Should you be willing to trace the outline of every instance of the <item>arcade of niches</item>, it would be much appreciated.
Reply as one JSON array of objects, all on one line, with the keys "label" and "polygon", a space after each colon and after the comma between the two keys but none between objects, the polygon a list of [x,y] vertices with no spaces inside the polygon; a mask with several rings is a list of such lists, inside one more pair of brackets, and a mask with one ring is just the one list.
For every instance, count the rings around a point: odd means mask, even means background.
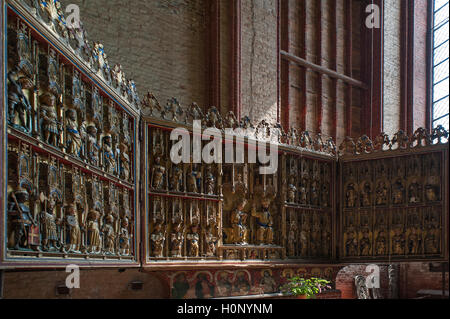
[{"label": "arcade of niches", "polygon": [[[102,44],[88,42],[84,28],[68,29],[58,1],[7,1],[4,30],[7,38],[2,133],[2,197],[0,262],[1,268],[53,268],[75,263],[85,267],[139,267],[162,274],[170,288],[172,297],[209,297],[272,293],[289,277],[308,274],[333,280],[340,268],[339,263],[403,261],[448,261],[448,132],[439,127],[430,132],[420,128],[411,137],[401,131],[390,137],[383,134],[371,140],[367,135],[354,140],[348,136],[339,147],[330,139],[314,133],[291,128],[286,133],[280,125],[266,122],[254,123],[247,117],[238,120],[232,112],[221,114],[214,106],[206,110],[194,103],[182,107],[175,97],[161,104],[151,92],[139,99],[134,81],[126,78],[119,65],[110,66]],[[175,164],[169,159],[173,143],[169,135],[174,128],[182,127],[192,131],[193,120],[199,120],[204,128],[244,128],[247,133],[228,143],[249,145],[255,140],[276,144],[278,148],[278,171],[270,175],[259,174],[260,162],[253,163],[246,158],[243,163]],[[215,294],[197,296],[192,284],[200,282],[215,287]]]}]

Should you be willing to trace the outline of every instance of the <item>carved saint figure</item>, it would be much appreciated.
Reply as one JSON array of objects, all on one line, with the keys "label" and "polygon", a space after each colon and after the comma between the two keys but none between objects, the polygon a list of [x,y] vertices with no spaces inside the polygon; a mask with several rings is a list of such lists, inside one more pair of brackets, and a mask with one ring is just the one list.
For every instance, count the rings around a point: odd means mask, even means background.
[{"label": "carved saint figure", "polygon": [[385,255],[386,253],[386,241],[385,232],[381,230],[378,234],[375,245],[376,255]]},{"label": "carved saint figure", "polygon": [[346,199],[347,207],[355,207],[357,196],[354,186],[354,184],[349,184],[347,187],[346,195]]},{"label": "carved saint figure", "polygon": [[415,178],[409,186],[408,191],[408,199],[409,203],[416,203],[420,202],[420,197],[421,187]]},{"label": "carved saint figure", "polygon": [[269,207],[271,202],[269,198],[264,197],[261,203],[262,207],[261,211],[257,211],[253,208],[251,215],[256,218],[257,231],[256,236],[257,243],[261,245],[264,244],[273,244],[273,228],[272,230],[273,223],[273,219],[270,212]]},{"label": "carved saint figure", "polygon": [[394,231],[394,235],[392,238],[392,250],[393,254],[400,255],[404,254],[404,246],[405,242],[403,233],[401,229],[397,227]]},{"label": "carved saint figure", "polygon": [[384,181],[380,181],[377,186],[376,193],[376,205],[383,205],[387,204],[388,198],[388,189],[386,184]]},{"label": "carved saint figure", "polygon": [[67,145],[66,145],[68,153],[75,156],[80,157],[82,156],[83,142],[82,137],[83,139],[83,134],[78,127],[77,116],[77,112],[73,109],[69,109],[67,113],[66,123],[67,139]]},{"label": "carved saint figure", "polygon": [[89,248],[89,252],[93,253],[97,253],[101,251],[102,245],[101,247],[101,242],[99,222],[100,214],[99,212],[93,209],[91,210],[90,210],[87,222],[88,241],[87,242]]},{"label": "carved saint figure", "polygon": [[120,161],[119,170],[119,174],[120,178],[125,179],[123,180],[129,181],[130,179],[131,166],[131,162],[129,154],[128,145],[124,143],[119,144],[120,154],[120,158],[119,156]]},{"label": "carved saint figure", "polygon": [[65,217],[65,224],[67,225],[68,231],[67,241],[69,245],[68,251],[76,252],[80,252],[81,242],[81,229],[79,224],[78,215],[76,210],[76,206],[74,204],[70,204],[67,208],[67,214]]},{"label": "carved saint figure", "polygon": [[437,199],[436,193],[433,186],[429,184],[427,184],[425,188],[425,194],[427,201],[436,201]]},{"label": "carved saint figure", "polygon": [[311,204],[315,206],[317,206],[319,203],[319,194],[318,183],[315,179],[311,184]]},{"label": "carved saint figure", "polygon": [[116,174],[117,170],[116,163],[116,155],[113,148],[112,142],[112,138],[111,134],[106,134],[103,138],[102,152],[103,168],[106,172],[113,175]]},{"label": "carved saint figure", "polygon": [[105,219],[105,223],[102,228],[102,230],[104,241],[104,252],[108,254],[114,254],[115,252],[115,246],[116,234],[114,228],[114,217],[111,215],[107,215]]},{"label": "carved saint figure", "polygon": [[364,229],[362,234],[362,238],[360,240],[360,255],[362,256],[366,256],[370,255],[371,246],[371,242],[369,237],[369,233],[368,229]]},{"label": "carved saint figure", "polygon": [[402,182],[399,180],[397,180],[394,185],[393,188],[393,203],[396,204],[402,204],[403,202],[403,196],[404,188]]},{"label": "carved saint figure", "polygon": [[23,90],[27,86],[22,86],[22,81],[25,85],[27,82],[17,78],[17,72],[13,71],[8,73],[8,123],[14,127],[26,132],[26,133],[30,133],[32,128],[31,113],[32,107],[24,93]]},{"label": "carved saint figure", "polygon": [[429,224],[427,227],[426,234],[424,239],[424,243],[425,253],[428,254],[435,254],[439,252],[438,237],[436,233],[437,231],[433,225]]},{"label": "carved saint figure", "polygon": [[182,249],[184,240],[183,227],[181,223],[179,223],[174,225],[173,231],[170,236],[171,240],[171,256],[174,257],[182,257]]},{"label": "carved saint figure", "polygon": [[233,232],[233,242],[239,244],[247,244],[248,240],[248,230],[246,225],[247,219],[247,214],[243,210],[247,202],[246,198],[240,198],[237,203],[236,209],[232,211],[231,217],[231,221]]},{"label": "carved saint figure", "polygon": [[199,255],[199,241],[198,226],[192,226],[191,231],[191,233],[187,234],[186,238],[187,238],[189,245],[189,256],[192,257],[198,257]]},{"label": "carved saint figure", "polygon": [[216,251],[216,245],[218,240],[216,236],[214,236],[214,228],[211,224],[210,226],[208,226],[205,236],[206,248],[206,256],[208,256],[210,257],[215,255]]},{"label": "carved saint figure", "polygon": [[306,184],[304,184],[300,186],[300,202],[302,205],[306,205],[307,203],[307,189],[305,185]]},{"label": "carved saint figure", "polygon": [[154,231],[151,236],[152,246],[153,253],[154,257],[163,257],[163,251],[165,240],[166,233],[164,229],[163,231],[163,227],[160,223],[156,223],[154,227]]},{"label": "carved saint figure", "polygon": [[56,207],[56,203],[55,199],[51,196],[47,198],[41,193],[41,202],[46,202],[44,209],[41,213],[40,218],[41,222],[42,244],[43,250],[46,251],[51,248],[60,249],[58,234],[57,225],[58,222],[55,211]]},{"label": "carved saint figure", "polygon": [[297,223],[294,219],[290,222],[289,229],[287,245],[288,255],[291,256],[295,256],[295,248],[297,245],[297,229],[298,231]]},{"label": "carved saint figure", "polygon": [[288,188],[287,195],[287,201],[290,203],[295,203],[295,201],[297,189],[295,185],[295,178],[292,174],[289,178]]},{"label": "carved saint figure", "polygon": [[88,139],[87,142],[87,153],[88,161],[90,164],[98,167],[99,165],[99,157],[100,147],[98,143],[97,136],[97,129],[94,123],[87,125],[87,135]]},{"label": "carved saint figure", "polygon": [[171,178],[171,187],[173,191],[181,191],[181,190],[183,186],[183,170],[180,166],[179,164],[173,166]]},{"label": "carved saint figure", "polygon": [[8,246],[17,250],[21,247],[25,248],[28,244],[30,227],[36,224],[32,216],[30,211],[28,202],[29,198],[29,194],[27,190],[23,188],[19,187],[17,191],[11,193],[11,201],[8,207],[8,215],[12,225],[12,230],[11,235]]},{"label": "carved saint figure", "polygon": [[119,254],[125,256],[129,255],[130,253],[130,240],[129,225],[128,218],[126,217],[124,218],[123,218],[121,222],[121,226],[119,234]]},{"label": "carved saint figure", "polygon": [[193,193],[197,193],[201,188],[201,183],[202,177],[201,172],[197,165],[198,164],[193,164],[191,173],[187,176],[188,190],[189,192]]},{"label": "carved saint figure", "polygon": [[358,255],[357,248],[358,243],[357,239],[353,230],[349,230],[348,232],[347,230],[347,239],[345,244],[346,252],[346,256],[356,256]]},{"label": "carved saint figure", "polygon": [[154,163],[152,170],[152,187],[155,189],[161,189],[163,184],[164,178],[164,176],[166,169],[165,167],[161,165],[161,157],[157,156]]},{"label": "carved saint figure", "polygon": [[44,139],[44,142],[57,147],[59,146],[58,143],[60,137],[61,127],[60,123],[58,121],[58,116],[56,108],[56,98],[53,94],[45,93],[40,96],[42,125],[42,131]]},{"label": "carved saint figure", "polygon": [[205,184],[205,188],[206,194],[211,195],[215,193],[215,177],[213,173],[212,166],[210,165],[208,165],[206,169]]},{"label": "carved saint figure", "polygon": [[419,243],[420,239],[416,228],[414,227],[412,227],[410,231],[410,233],[408,237],[408,252],[411,256],[412,255],[418,254],[419,248]]},{"label": "carved saint figure", "polygon": [[361,206],[371,206],[371,195],[372,191],[371,186],[369,182],[365,182],[362,188],[361,197]]}]

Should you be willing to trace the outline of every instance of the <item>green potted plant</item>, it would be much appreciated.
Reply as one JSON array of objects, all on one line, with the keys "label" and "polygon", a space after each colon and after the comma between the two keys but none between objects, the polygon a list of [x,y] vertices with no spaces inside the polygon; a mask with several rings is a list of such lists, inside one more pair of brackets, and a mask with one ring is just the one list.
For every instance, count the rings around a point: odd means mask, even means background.
[{"label": "green potted plant", "polygon": [[316,294],[320,293],[325,290],[331,289],[330,281],[323,279],[313,277],[308,279],[296,276],[292,278],[288,279],[288,283],[287,283],[281,287],[281,291],[286,294],[295,296],[299,299],[307,299],[314,298]]}]

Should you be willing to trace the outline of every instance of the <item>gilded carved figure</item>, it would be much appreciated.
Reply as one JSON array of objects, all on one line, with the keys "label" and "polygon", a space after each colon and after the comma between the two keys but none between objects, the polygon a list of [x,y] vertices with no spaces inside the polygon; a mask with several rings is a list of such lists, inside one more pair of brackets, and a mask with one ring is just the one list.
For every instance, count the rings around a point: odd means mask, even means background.
[{"label": "gilded carved figure", "polygon": [[44,251],[50,250],[51,248],[56,249],[60,249],[60,239],[58,233],[58,229],[57,224],[60,224],[61,221],[57,218],[56,213],[56,202],[53,196],[47,197],[41,193],[41,203],[45,203],[44,208],[40,215],[41,226],[42,232],[42,246]]},{"label": "gilded carved figure", "polygon": [[67,225],[68,231],[67,237],[68,249],[69,252],[80,252],[82,235],[80,225],[76,208],[76,205],[70,204],[67,208],[67,214],[65,217],[65,224]]},{"label": "gilded carved figure", "polygon": [[29,239],[30,230],[31,226],[35,226],[36,222],[33,217],[30,210],[29,205],[29,192],[25,188],[19,187],[17,190],[12,192],[10,196],[11,200],[8,207],[8,214],[10,221],[12,225],[9,243],[9,247],[19,251],[19,248],[25,248],[29,247]]},{"label": "gilded carved figure", "polygon": [[97,132],[98,132],[96,127],[94,123],[90,123],[87,127],[87,153],[88,161],[91,165],[95,166],[99,166],[100,162],[99,163],[100,146],[98,143]]},{"label": "gilded carved figure", "polygon": [[154,226],[154,230],[152,234],[151,235],[152,248],[153,256],[156,257],[163,257],[164,251],[164,246],[166,235],[165,226],[161,225],[160,223],[156,223]]},{"label": "gilded carved figure", "polygon": [[248,244],[248,237],[247,220],[248,214],[243,211],[246,204],[247,204],[247,200],[244,198],[240,198],[237,202],[236,208],[232,211],[231,216],[231,222],[233,233],[233,237],[232,242],[238,244]]},{"label": "gilded carved figure", "polygon": [[191,231],[188,235],[187,233],[186,239],[188,240],[189,245],[189,254],[187,254],[191,257],[198,257],[199,255],[199,238],[198,229],[199,227],[195,225],[191,227]]},{"label": "gilded carved figure", "polygon": [[130,181],[131,173],[131,161],[129,153],[128,145],[122,142],[119,146],[120,153],[119,160],[120,158],[119,173],[120,178],[121,178],[127,181]]},{"label": "gilded carved figure", "polygon": [[347,186],[346,195],[346,203],[347,207],[352,208],[350,207],[355,207],[357,198],[357,193],[355,189],[355,187],[353,183],[352,183]]},{"label": "gilded carved figure", "polygon": [[397,227],[392,231],[392,233],[391,250],[393,254],[399,255],[403,255],[404,254],[404,250],[405,242],[404,234],[401,228]]},{"label": "gilded carved figure", "polygon": [[75,109],[70,109],[67,111],[66,124],[67,138],[66,149],[68,154],[79,157],[82,157],[83,153],[83,145],[84,131],[85,129],[83,125],[79,129],[77,118],[77,113]]},{"label": "gilded carved figure", "polygon": [[382,230],[380,230],[376,239],[375,247],[376,255],[380,255],[378,256],[384,255],[386,254],[387,242],[386,235],[385,237],[385,232]]},{"label": "gilded carved figure", "polygon": [[116,153],[113,147],[112,140],[112,136],[109,132],[103,137],[102,150],[102,154],[103,168],[106,172],[110,174],[115,175],[117,171]]},{"label": "gilded carved figure", "polygon": [[18,129],[27,133],[31,133],[32,127],[32,107],[28,99],[23,90],[31,88],[29,84],[30,84],[26,77],[19,77],[18,72],[12,71],[8,73],[7,81],[8,87],[8,123],[14,127]]},{"label": "gilded carved figure", "polygon": [[103,249],[105,253],[109,254],[113,254],[115,253],[115,249],[116,235],[114,227],[114,217],[111,215],[107,215],[105,219],[105,223],[102,228],[103,237],[104,241]]},{"label": "gilded carved figure", "polygon": [[183,185],[183,170],[180,164],[176,164],[178,165],[174,165],[172,169],[171,182],[171,189],[174,191],[178,191],[176,192],[182,191]]},{"label": "gilded carved figure", "polygon": [[173,225],[173,230],[170,236],[171,242],[170,241],[171,247],[171,256],[174,257],[182,257],[183,252],[182,251],[184,240],[183,225],[180,223]]},{"label": "gilded carved figure", "polygon": [[129,230],[129,222],[127,217],[123,217],[121,221],[121,225],[119,233],[119,254],[122,255],[126,255],[124,256],[130,255],[130,244],[131,236]]},{"label": "gilded carved figure", "polygon": [[102,245],[100,233],[100,228],[99,224],[100,212],[96,211],[97,210],[91,209],[89,213],[87,221],[87,230],[88,236],[87,234],[88,241],[87,239],[88,248],[90,253],[100,253],[101,249],[102,249]]},{"label": "gilded carved figure", "polygon": [[59,122],[58,115],[56,107],[56,97],[52,94],[47,92],[40,96],[40,108],[41,112],[42,124],[41,129],[43,134],[44,142],[53,146],[59,147],[60,136],[62,129],[61,123]]},{"label": "gilded carved figure", "polygon": [[215,177],[213,173],[213,169],[211,165],[208,165],[206,169],[205,180],[205,188],[206,194],[210,195],[215,194],[215,186],[216,182],[215,181]]},{"label": "gilded carved figure", "polygon": [[273,244],[274,237],[273,234],[273,218],[270,212],[270,206],[272,197],[266,195],[262,200],[261,204],[262,206],[260,210],[252,209],[251,215],[256,218],[256,228],[257,226],[256,237],[257,243],[261,245],[266,244],[270,245]]},{"label": "gilded carved figure", "polygon": [[375,198],[376,205],[386,205],[388,201],[388,190],[386,182],[382,180],[378,182],[376,190],[376,200]]},{"label": "gilded carved figure", "polygon": [[161,164],[161,159],[158,155],[158,157],[156,157],[154,161],[155,161],[152,169],[152,187],[155,189],[161,189],[163,186],[164,178],[166,170],[166,168],[162,165]]}]

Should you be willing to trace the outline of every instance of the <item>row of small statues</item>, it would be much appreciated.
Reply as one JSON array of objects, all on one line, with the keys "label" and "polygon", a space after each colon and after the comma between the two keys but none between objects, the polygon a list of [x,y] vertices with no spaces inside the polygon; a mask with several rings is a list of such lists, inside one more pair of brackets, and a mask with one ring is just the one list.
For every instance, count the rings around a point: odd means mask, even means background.
[{"label": "row of small statues", "polygon": [[[153,231],[150,236],[151,246],[151,252],[153,257],[161,258],[166,257],[178,258],[183,257],[199,257],[202,250],[203,252],[203,256],[208,257],[212,257],[216,255],[216,250],[218,241],[218,237],[215,235],[217,232],[217,226],[213,225],[209,225],[202,231],[200,225],[190,225],[185,233],[184,229],[185,227],[182,223],[178,223],[171,225],[171,232],[167,235],[167,225],[156,223],[153,227]],[[164,252],[166,239],[168,242],[168,255]],[[201,242],[200,237],[203,237],[204,249],[200,247]],[[185,241],[187,246],[186,249],[187,251],[185,256],[184,252],[184,247]]]},{"label": "row of small statues", "polygon": [[287,202],[291,204],[311,205],[316,206],[328,207],[330,202],[330,189],[329,182],[323,181],[321,186],[321,181],[317,180],[312,180],[310,184],[307,178],[302,178],[297,188],[297,177],[293,175],[289,176],[289,182],[287,188]]},{"label": "row of small statues", "polygon": [[104,215],[99,210],[90,209],[88,213],[83,212],[81,219],[76,204],[66,205],[62,216],[58,216],[57,211],[59,203],[53,195],[48,197],[41,193],[39,197],[41,210],[35,217],[30,207],[30,193],[25,187],[20,187],[15,191],[11,192],[8,208],[8,221],[11,225],[9,234],[8,247],[14,250],[55,251],[66,253],[73,253],[123,255],[128,256],[131,252],[131,234],[128,216],[121,217],[110,214]]},{"label": "row of small statues", "polygon": [[[39,96],[40,106],[40,119],[39,130],[41,133],[37,137],[45,143],[63,150],[74,157],[81,159],[93,166],[99,167],[109,174],[117,176],[129,182],[131,177],[131,160],[129,152],[129,141],[124,138],[120,143],[118,134],[110,133],[99,134],[98,125],[93,121],[83,121],[79,126],[79,112],[74,108],[65,108],[61,106],[57,107],[57,97],[48,91]],[[23,89],[15,72],[9,72],[8,77],[9,82],[8,89],[8,122],[12,127],[20,129],[26,132],[32,132],[32,109],[29,101],[22,91]],[[65,118],[64,123],[61,123],[58,113],[58,107],[65,111]]]},{"label": "row of small statues", "polygon": [[331,253],[331,230],[325,225],[311,228],[307,225],[302,225],[299,230],[297,220],[290,220],[288,227],[287,241],[286,245],[287,251],[287,256],[292,257],[330,257]]},{"label": "row of small statues", "polygon": [[[186,256],[189,257],[198,257],[202,254],[207,257],[211,257],[216,255],[216,248],[218,241],[218,218],[215,203],[209,202],[205,205],[206,215],[203,219],[199,202],[190,202],[190,216],[186,222],[184,217],[181,200],[177,199],[172,202],[172,210],[170,223],[166,223],[166,219],[165,201],[159,197],[155,197],[153,201],[152,224],[152,232],[150,236],[151,248],[152,256],[160,258],[165,256],[178,258]],[[164,251],[166,239],[168,242],[168,256]],[[186,255],[184,252],[184,245],[186,241],[187,248]],[[204,249],[199,246],[203,243]]]},{"label": "row of small statues", "polygon": [[430,224],[425,230],[421,230],[417,227],[410,227],[406,233],[401,227],[395,227],[391,232],[389,240],[385,230],[378,231],[375,241],[374,246],[372,246],[371,232],[366,227],[361,231],[359,237],[353,229],[347,230],[345,243],[345,256],[371,256],[373,247],[373,255],[382,256],[389,254],[394,255],[412,255],[425,254],[429,255],[440,253],[440,230]]},{"label": "row of small statues", "polygon": [[[377,205],[386,205],[391,202],[395,205],[406,204],[406,203],[411,204],[422,202],[424,197],[427,202],[433,202],[439,200],[438,186],[430,184],[426,184],[423,189],[417,179],[413,179],[406,189],[401,179],[397,179],[391,184],[386,180],[379,180],[376,186],[376,189],[372,189],[372,183],[367,181],[362,183],[361,188],[355,183],[350,183],[346,186],[345,201],[345,207],[350,208],[357,207],[358,205],[362,207]],[[392,192],[390,197],[389,193],[390,188]]]},{"label": "row of small statues", "polygon": [[167,171],[167,167],[161,163],[161,159],[159,156],[155,158],[151,171],[151,183],[152,189],[160,191],[164,190],[168,190],[176,192],[182,192],[184,191],[192,193],[201,193],[209,195],[216,195],[217,191],[215,171],[212,165],[210,164],[206,166],[204,179],[200,165],[194,164],[190,167],[190,171],[184,171],[182,164],[172,164],[172,168],[168,180],[168,188],[165,183]]}]

